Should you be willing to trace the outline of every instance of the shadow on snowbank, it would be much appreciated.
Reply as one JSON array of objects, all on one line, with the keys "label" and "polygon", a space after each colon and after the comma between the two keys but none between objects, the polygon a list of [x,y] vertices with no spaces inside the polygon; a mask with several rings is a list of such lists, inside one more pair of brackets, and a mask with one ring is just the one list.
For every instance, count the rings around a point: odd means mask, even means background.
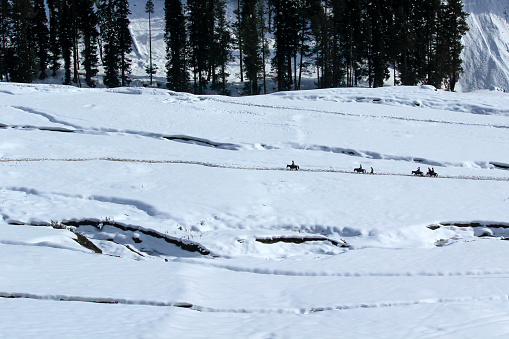
[{"label": "shadow on snowbank", "polygon": [[197,255],[201,255],[206,256],[211,255],[215,256],[209,250],[199,243],[186,239],[174,237],[149,229],[144,228],[140,226],[128,225],[122,223],[109,220],[87,219],[79,220],[65,220],[61,222],[53,222],[49,223],[43,222],[25,224],[18,221],[9,221],[8,223],[12,225],[45,226],[58,229],[67,228],[77,235],[75,241],[84,247],[96,253],[108,254],[108,246],[102,246],[103,242],[111,242],[124,247],[139,256],[143,257],[147,255],[154,256],[174,256],[183,257]]},{"label": "shadow on snowbank", "polygon": [[[509,240],[509,223],[502,222],[480,221],[472,221],[470,222],[443,222],[427,226],[428,229],[433,230],[445,229],[454,231],[458,233],[466,233],[476,237],[488,237],[497,238],[501,240]],[[436,241],[435,245],[439,247],[445,246],[451,244],[456,240],[458,240],[458,236],[451,239],[440,239]]]}]

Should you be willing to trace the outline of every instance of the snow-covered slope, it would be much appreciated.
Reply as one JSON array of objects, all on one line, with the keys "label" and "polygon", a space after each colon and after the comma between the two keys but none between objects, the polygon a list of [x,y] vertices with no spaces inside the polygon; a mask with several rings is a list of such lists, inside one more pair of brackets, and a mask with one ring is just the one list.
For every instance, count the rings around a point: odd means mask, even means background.
[{"label": "snow-covered slope", "polygon": [[[470,30],[463,39],[465,47],[462,57],[464,61],[464,73],[461,77],[457,89],[461,91],[469,91],[498,88],[509,91],[509,26],[508,21],[509,3],[504,0],[464,0],[465,9],[470,15],[468,19]],[[133,73],[135,79],[142,79],[146,82],[147,77],[145,71],[148,61],[148,16],[144,11],[146,0],[131,0],[131,29],[134,39],[134,46],[132,55],[133,63]],[[154,62],[159,68],[157,74],[157,81],[162,84],[166,83],[164,70],[165,60],[164,33],[164,1],[158,0],[155,3],[155,14],[152,22],[153,32],[153,54]],[[231,81],[239,81],[235,74],[238,70],[237,61],[233,61],[230,67]],[[229,5],[230,18],[236,5],[236,1],[231,1]]]},{"label": "snow-covered slope", "polygon": [[[447,93],[427,86],[316,90],[237,98],[193,95],[146,88],[82,89],[71,86],[0,84],[0,337],[10,338],[312,338],[338,338],[504,337],[509,333],[508,288],[509,213],[509,98],[503,92]],[[438,178],[410,174],[417,168],[435,167]],[[285,168],[293,159],[300,168],[297,172]],[[353,173],[361,166],[374,174]]]},{"label": "snow-covered slope", "polygon": [[472,91],[482,89],[488,89],[499,88],[505,90],[509,90],[509,25],[508,21],[509,5],[508,1],[498,0],[464,0],[465,9],[470,15],[467,21],[470,29],[464,38],[464,42],[465,48],[462,55],[464,72],[460,79],[460,86],[463,91]]}]

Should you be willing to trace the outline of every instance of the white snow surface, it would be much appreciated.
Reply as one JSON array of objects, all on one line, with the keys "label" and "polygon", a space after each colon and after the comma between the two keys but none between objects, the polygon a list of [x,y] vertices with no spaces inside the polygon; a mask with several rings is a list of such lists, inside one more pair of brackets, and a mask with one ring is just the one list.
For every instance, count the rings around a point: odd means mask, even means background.
[{"label": "white snow surface", "polygon": [[[315,90],[236,98],[191,95],[147,88],[87,89],[53,85],[0,84],[0,338],[304,338],[476,338],[509,337],[509,241],[509,95],[499,91],[448,93],[428,86]],[[433,166],[439,177],[410,175],[418,166],[425,172]],[[301,168],[296,172],[285,167],[293,161]],[[361,165],[369,174],[353,173]]]}]

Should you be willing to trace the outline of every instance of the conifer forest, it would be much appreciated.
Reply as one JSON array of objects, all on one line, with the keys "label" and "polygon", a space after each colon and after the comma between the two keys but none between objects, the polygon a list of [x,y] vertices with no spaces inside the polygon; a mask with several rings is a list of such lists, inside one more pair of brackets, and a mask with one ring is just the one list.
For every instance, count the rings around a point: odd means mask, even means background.
[{"label": "conifer forest", "polygon": [[[358,86],[380,87],[392,76],[395,85],[411,85],[426,84],[453,91],[463,69],[460,55],[463,48],[461,40],[468,28],[462,0],[229,0],[164,0],[164,13],[157,13],[165,22],[164,34],[166,61],[164,68],[166,79],[165,87],[171,90],[198,94],[209,93],[230,95],[229,82],[232,78],[228,66],[233,62],[239,65],[236,81],[243,84],[242,94],[251,95],[266,93],[269,80],[277,91],[300,90],[305,74],[313,73],[315,88],[351,87]],[[131,66],[132,38],[129,29],[130,4],[128,0],[0,0],[0,81],[29,83],[63,74],[63,84],[93,87],[99,86],[114,87],[129,86],[131,81]],[[157,68],[150,54],[146,70],[151,82]],[[150,18],[155,15],[153,0],[148,0],[145,7],[150,29]]]}]

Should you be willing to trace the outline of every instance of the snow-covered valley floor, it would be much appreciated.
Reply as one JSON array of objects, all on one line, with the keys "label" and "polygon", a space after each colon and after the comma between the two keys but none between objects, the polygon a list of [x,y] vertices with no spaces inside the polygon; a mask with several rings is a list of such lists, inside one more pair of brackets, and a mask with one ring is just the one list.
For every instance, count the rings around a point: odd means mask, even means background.
[{"label": "snow-covered valley floor", "polygon": [[[311,338],[350,338],[509,337],[509,96],[500,92],[449,93],[426,87],[316,90],[237,98],[192,95],[152,89],[83,89],[51,85],[0,84],[0,337],[75,338]],[[419,166],[424,173],[433,167],[439,177],[411,175]],[[296,172],[285,167],[293,161],[301,168]],[[368,174],[353,173],[361,164]]]}]

